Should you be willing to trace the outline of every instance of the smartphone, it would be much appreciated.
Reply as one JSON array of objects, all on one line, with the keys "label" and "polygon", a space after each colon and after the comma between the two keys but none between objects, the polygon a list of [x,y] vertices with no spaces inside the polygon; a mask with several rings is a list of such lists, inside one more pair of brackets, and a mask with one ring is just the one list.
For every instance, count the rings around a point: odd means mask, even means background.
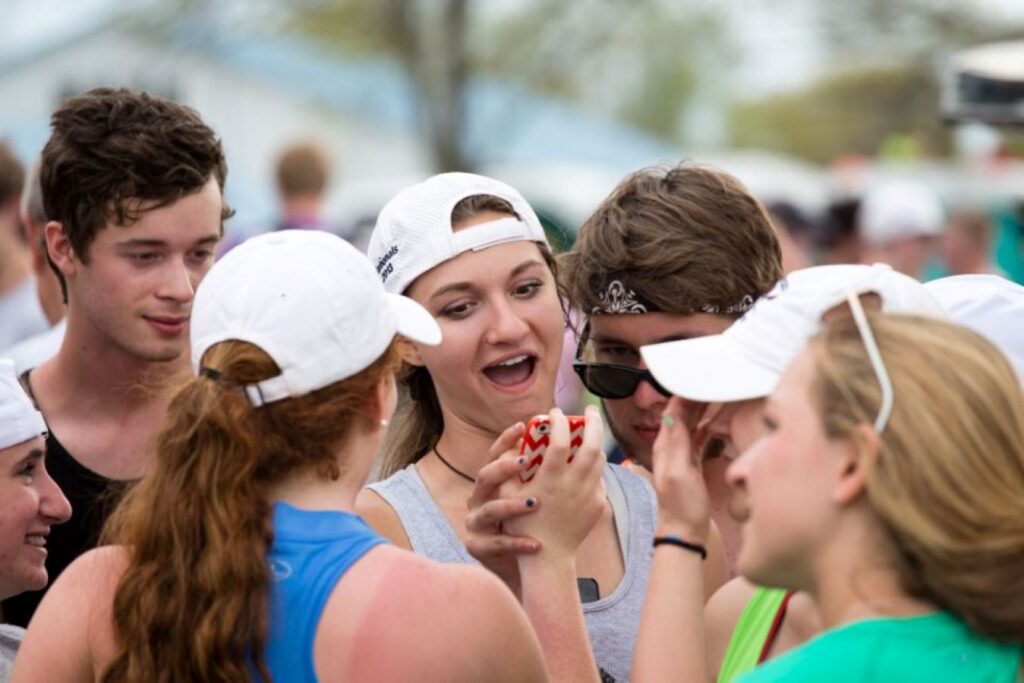
[{"label": "smartphone", "polygon": [[585,604],[588,603],[600,601],[600,593],[599,586],[595,578],[577,578],[577,584],[581,602]]},{"label": "smartphone", "polygon": [[[550,442],[550,420],[548,415],[539,415],[530,419],[527,425],[520,453],[529,458],[527,468],[520,473],[520,478],[524,483],[530,481],[535,475],[543,461],[544,455]],[[570,455],[567,461],[571,462],[578,450],[582,444],[585,421],[584,416],[567,416],[570,433]]]}]

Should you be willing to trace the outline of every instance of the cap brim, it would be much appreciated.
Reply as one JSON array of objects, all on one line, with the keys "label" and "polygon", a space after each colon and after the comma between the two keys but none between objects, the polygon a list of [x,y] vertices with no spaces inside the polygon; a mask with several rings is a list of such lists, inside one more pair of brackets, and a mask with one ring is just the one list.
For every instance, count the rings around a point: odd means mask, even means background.
[{"label": "cap brim", "polygon": [[397,323],[397,332],[416,342],[432,346],[439,344],[442,339],[441,331],[435,320],[426,309],[412,299],[401,295],[388,293],[387,297],[391,308],[395,315]]},{"label": "cap brim", "polygon": [[727,402],[766,397],[773,391],[780,377],[777,373],[750,360],[729,337],[722,335],[711,335],[703,337],[668,342],[641,347],[641,354],[648,368],[658,382],[673,394],[690,400],[704,402]]}]

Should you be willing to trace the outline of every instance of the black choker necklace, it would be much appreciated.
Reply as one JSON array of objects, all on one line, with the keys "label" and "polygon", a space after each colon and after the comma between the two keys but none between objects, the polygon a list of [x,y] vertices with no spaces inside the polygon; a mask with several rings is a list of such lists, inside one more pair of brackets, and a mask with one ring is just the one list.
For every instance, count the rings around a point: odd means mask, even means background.
[{"label": "black choker necklace", "polygon": [[433,451],[440,461],[458,476],[470,482],[475,484],[476,479],[455,467],[442,456],[435,445]]}]

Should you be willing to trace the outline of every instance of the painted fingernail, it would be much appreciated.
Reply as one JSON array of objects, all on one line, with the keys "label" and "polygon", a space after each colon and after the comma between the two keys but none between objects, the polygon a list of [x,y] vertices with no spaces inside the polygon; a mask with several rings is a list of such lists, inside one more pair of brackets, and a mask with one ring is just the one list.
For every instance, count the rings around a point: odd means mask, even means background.
[{"label": "painted fingernail", "polygon": [[525,499],[525,503],[528,508],[533,508],[536,504],[536,499],[532,497]]},{"label": "painted fingernail", "polygon": [[675,418],[671,415],[665,412],[662,417],[663,424],[669,427],[673,427],[675,424]]}]

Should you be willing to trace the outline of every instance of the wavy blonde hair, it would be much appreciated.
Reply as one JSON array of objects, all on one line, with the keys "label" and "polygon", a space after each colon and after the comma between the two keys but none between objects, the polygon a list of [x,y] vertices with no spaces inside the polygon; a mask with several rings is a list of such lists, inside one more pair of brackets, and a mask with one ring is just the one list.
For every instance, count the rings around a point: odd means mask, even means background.
[{"label": "wavy blonde hair", "polygon": [[269,629],[270,577],[266,557],[273,538],[269,489],[273,484],[299,472],[313,470],[323,478],[337,479],[342,473],[335,448],[368,416],[377,383],[401,363],[395,344],[359,374],[310,393],[254,408],[237,387],[280,374],[274,361],[258,347],[241,341],[224,341],[211,347],[202,364],[220,374],[221,380],[195,377],[175,395],[156,437],[156,461],[154,469],[123,500],[104,528],[104,542],[124,545],[131,549],[130,563],[118,585],[113,604],[113,620],[120,650],[102,676],[102,682],[248,681],[254,668],[265,682],[271,678],[263,656]]},{"label": "wavy blonde hair", "polygon": [[[866,495],[891,539],[905,589],[957,614],[976,632],[1000,641],[1024,642],[1024,528],[1024,395],[1011,365],[990,342],[968,329],[939,320],[905,315],[867,314],[894,387],[895,402],[890,421],[882,433],[879,457],[868,460]],[[820,405],[825,432],[830,438],[858,440],[862,425],[873,423],[881,402],[881,391],[854,320],[846,318],[829,324],[814,342],[818,350],[815,393]]]}]

